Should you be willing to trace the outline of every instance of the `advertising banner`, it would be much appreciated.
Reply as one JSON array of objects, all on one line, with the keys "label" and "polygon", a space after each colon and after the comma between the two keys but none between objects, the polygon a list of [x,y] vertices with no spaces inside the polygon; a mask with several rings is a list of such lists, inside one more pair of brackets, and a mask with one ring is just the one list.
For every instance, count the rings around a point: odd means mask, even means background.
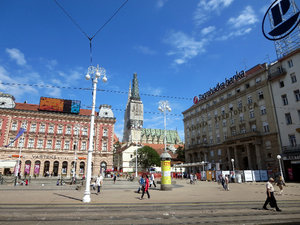
[{"label": "advertising banner", "polygon": [[260,175],[260,171],[259,170],[256,170],[252,171],[253,182],[254,181],[261,181]]},{"label": "advertising banner", "polygon": [[30,164],[25,164],[25,169],[24,170],[25,174],[30,174],[30,170],[31,166]]},{"label": "advertising banner", "polygon": [[244,171],[245,182],[252,181],[253,181],[252,175],[252,171],[250,170],[244,170]]},{"label": "advertising banner", "polygon": [[40,169],[40,165],[39,164],[35,164],[34,170],[34,174],[39,174]]},{"label": "advertising banner", "polygon": [[161,173],[162,177],[161,178],[161,183],[164,184],[170,184],[171,186],[171,161],[167,160],[165,161],[161,161],[162,172]]},{"label": "advertising banner", "polygon": [[260,170],[260,177],[261,181],[267,181],[268,179],[268,175],[267,170]]}]

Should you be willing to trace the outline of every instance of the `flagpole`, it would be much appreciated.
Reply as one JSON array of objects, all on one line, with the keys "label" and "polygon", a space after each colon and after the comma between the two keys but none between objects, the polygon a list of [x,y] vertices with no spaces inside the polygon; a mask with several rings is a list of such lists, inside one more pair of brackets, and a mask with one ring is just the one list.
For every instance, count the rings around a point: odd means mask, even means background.
[{"label": "flagpole", "polygon": [[[15,179],[15,187],[17,184],[18,180],[18,176],[20,165],[20,159],[23,145],[25,141],[26,140],[23,140],[22,145],[20,147],[19,153],[18,160],[15,173],[16,178]],[[20,137],[22,138],[23,134],[23,132]]]}]

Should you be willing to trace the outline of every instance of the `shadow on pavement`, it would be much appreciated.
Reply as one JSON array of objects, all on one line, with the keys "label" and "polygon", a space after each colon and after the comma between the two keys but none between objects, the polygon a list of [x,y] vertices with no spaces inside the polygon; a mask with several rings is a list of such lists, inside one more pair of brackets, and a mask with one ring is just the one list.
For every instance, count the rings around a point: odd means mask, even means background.
[{"label": "shadow on pavement", "polygon": [[78,201],[82,202],[82,199],[75,198],[70,196],[65,195],[56,193],[52,193],[55,195],[56,195],[67,198]]}]

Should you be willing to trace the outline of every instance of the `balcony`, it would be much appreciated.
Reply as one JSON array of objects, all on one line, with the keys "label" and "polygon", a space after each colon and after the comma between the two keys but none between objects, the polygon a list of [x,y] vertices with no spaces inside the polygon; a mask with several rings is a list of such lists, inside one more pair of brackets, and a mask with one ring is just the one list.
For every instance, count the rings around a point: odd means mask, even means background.
[{"label": "balcony", "polygon": [[300,152],[300,145],[290,145],[288,146],[283,146],[282,149],[284,153],[291,152]]},{"label": "balcony", "polygon": [[271,71],[270,69],[269,72],[268,79],[271,80],[278,78],[284,75],[286,75],[286,73],[287,73],[285,69],[281,67],[278,67],[277,70]]},{"label": "balcony", "polygon": [[243,130],[243,132],[237,133],[234,135],[227,137],[226,141],[233,141],[239,139],[239,140],[241,139],[245,139],[255,137],[260,135],[260,132],[256,131],[251,131],[253,130],[247,131]]}]

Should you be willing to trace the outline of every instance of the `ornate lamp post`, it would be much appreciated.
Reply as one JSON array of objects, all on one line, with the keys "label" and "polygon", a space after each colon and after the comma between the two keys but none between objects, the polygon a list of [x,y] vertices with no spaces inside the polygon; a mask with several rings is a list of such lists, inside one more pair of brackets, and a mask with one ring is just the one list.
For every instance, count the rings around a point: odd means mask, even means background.
[{"label": "ornate lamp post", "polygon": [[93,89],[93,93],[92,108],[90,124],[89,141],[89,146],[87,160],[86,185],[83,200],[84,203],[89,203],[91,200],[90,195],[90,191],[91,171],[92,157],[93,147],[94,127],[95,110],[96,94],[97,83],[101,76],[103,76],[102,80],[105,82],[107,81],[104,68],[99,68],[99,64],[97,67],[91,66],[89,66],[88,71],[89,72],[85,75],[86,80],[90,80],[92,77]]},{"label": "ornate lamp post", "polygon": [[164,147],[164,151],[161,156],[161,167],[162,171],[161,184],[161,190],[170,190],[172,189],[171,182],[171,157],[169,153],[167,152],[166,147],[166,113],[167,109],[170,113],[171,109],[168,102],[169,101],[161,101],[160,100],[158,109],[162,112],[164,113],[164,142],[165,146]]},{"label": "ornate lamp post", "polygon": [[205,163],[203,160],[201,163],[203,167],[202,178],[203,181],[204,179],[204,175],[205,171],[204,173],[205,167],[204,169]]}]

